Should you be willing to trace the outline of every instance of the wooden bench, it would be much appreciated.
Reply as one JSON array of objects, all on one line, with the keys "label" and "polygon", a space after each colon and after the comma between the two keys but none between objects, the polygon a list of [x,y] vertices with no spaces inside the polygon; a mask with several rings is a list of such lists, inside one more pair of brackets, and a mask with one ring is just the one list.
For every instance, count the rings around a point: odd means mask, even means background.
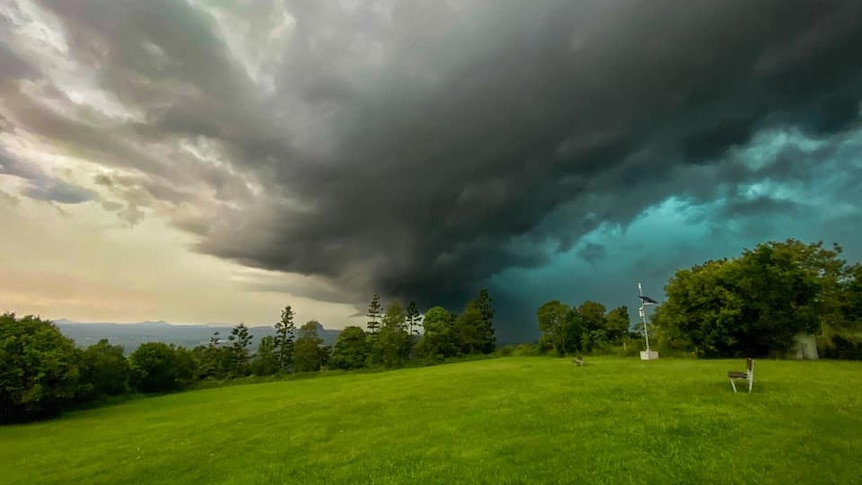
[{"label": "wooden bench", "polygon": [[754,375],[754,361],[750,358],[746,358],[746,371],[728,371],[728,376],[735,394],[737,390],[735,383],[736,380],[748,380],[748,393],[751,393],[753,385]]}]

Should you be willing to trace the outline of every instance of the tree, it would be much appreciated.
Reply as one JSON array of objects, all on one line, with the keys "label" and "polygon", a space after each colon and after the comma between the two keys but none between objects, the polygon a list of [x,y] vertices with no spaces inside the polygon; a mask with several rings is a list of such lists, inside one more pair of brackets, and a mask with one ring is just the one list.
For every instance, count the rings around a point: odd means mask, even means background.
[{"label": "tree", "polygon": [[320,324],[315,321],[309,321],[300,328],[296,342],[294,359],[296,372],[311,372],[319,370],[321,366],[321,356],[320,347],[323,341],[318,334]]},{"label": "tree", "polygon": [[293,362],[295,325],[293,321],[295,314],[289,304],[283,310],[281,316],[281,320],[275,324],[276,335],[275,336],[275,351],[281,371],[289,371]]},{"label": "tree", "polygon": [[698,355],[710,357],[764,356],[788,351],[793,346],[793,337],[800,333],[813,333],[820,329],[824,306],[822,276],[828,269],[819,270],[811,263],[824,255],[818,266],[828,261],[830,256],[818,252],[819,245],[801,245],[793,240],[783,243],[769,242],[761,244],[732,260],[709,261],[691,268],[677,271],[666,287],[667,299],[653,318],[661,336],[677,342],[683,339]]},{"label": "tree", "polygon": [[197,368],[196,375],[198,379],[223,379],[228,377],[233,367],[233,357],[231,349],[222,345],[225,343],[220,336],[220,332],[216,331],[211,338],[207,346],[198,346],[193,349],[193,353],[197,361]]},{"label": "tree", "polygon": [[271,336],[262,337],[258,348],[251,362],[251,371],[254,375],[265,376],[275,374],[279,369],[279,362],[275,352],[276,348],[275,343],[275,337]]},{"label": "tree", "polygon": [[349,326],[340,332],[333,347],[331,361],[333,367],[340,369],[357,369],[365,366],[368,353],[368,346],[366,333],[361,327],[355,326]]},{"label": "tree", "polygon": [[231,343],[232,367],[231,375],[234,377],[246,374],[248,363],[248,349],[253,338],[244,323],[241,323],[233,328],[228,338]]},{"label": "tree", "polygon": [[475,304],[481,315],[481,319],[482,323],[479,328],[478,335],[480,352],[487,354],[492,353],[496,347],[496,340],[494,326],[495,311],[493,307],[493,301],[487,289],[482,288],[478,293]]},{"label": "tree", "polygon": [[582,317],[577,308],[571,306],[568,315],[567,350],[584,352],[590,349],[584,347],[585,336],[588,343],[589,339],[589,331],[587,330]]},{"label": "tree", "polygon": [[374,294],[369,305],[369,309],[367,315],[369,319],[367,325],[368,334],[373,338],[376,336],[380,329],[381,324],[380,323],[382,310],[382,306],[379,295]]},{"label": "tree", "polygon": [[420,312],[416,303],[414,300],[411,300],[408,305],[406,315],[408,326],[409,333],[412,335],[419,335],[419,328],[422,326]]},{"label": "tree", "polygon": [[470,300],[462,313],[458,317],[455,324],[455,333],[457,337],[458,346],[460,353],[464,354],[483,353],[487,346],[485,330],[486,323],[481,310],[475,300]]},{"label": "tree", "polygon": [[601,303],[589,300],[582,303],[578,308],[578,313],[580,316],[584,331],[581,338],[581,346],[583,351],[588,352],[596,345],[600,345],[608,340],[605,316],[606,309]]},{"label": "tree", "polygon": [[181,366],[173,346],[160,342],[147,342],[138,347],[129,357],[129,361],[132,377],[133,386],[140,391],[149,393],[177,390],[181,384]]},{"label": "tree", "polygon": [[627,306],[623,305],[609,311],[605,317],[605,324],[608,337],[611,343],[618,344],[624,340],[628,335],[631,322]]},{"label": "tree", "polygon": [[390,303],[382,320],[380,330],[377,337],[372,344],[371,354],[373,363],[381,363],[388,368],[398,367],[409,357],[412,338],[408,331],[405,314],[402,305],[397,300]]},{"label": "tree", "polygon": [[0,316],[0,423],[22,422],[56,416],[80,394],[80,351],[76,349],[72,340],[64,336],[52,322],[32,316],[17,318],[14,313],[5,313]]},{"label": "tree", "polygon": [[842,289],[841,294],[843,303],[842,308],[844,325],[853,332],[858,332],[862,331],[862,263],[857,263],[848,267],[842,280]]},{"label": "tree", "polygon": [[443,307],[437,306],[427,311],[423,320],[424,329],[424,333],[417,346],[417,355],[434,360],[442,360],[443,358],[455,356],[457,353],[455,330],[454,326],[455,320],[454,315]]},{"label": "tree", "polygon": [[329,368],[331,367],[333,347],[330,345],[321,345],[319,348],[320,362],[321,368]]},{"label": "tree", "polygon": [[558,355],[563,356],[572,349],[568,346],[570,330],[572,324],[571,311],[570,307],[556,300],[552,300],[545,303],[538,308],[537,313],[538,326],[543,335],[552,345]]},{"label": "tree", "polygon": [[125,356],[123,347],[111,345],[106,338],[84,350],[82,354],[82,382],[90,384],[93,396],[108,396],[119,395],[127,392],[129,388],[130,370],[128,362]]}]

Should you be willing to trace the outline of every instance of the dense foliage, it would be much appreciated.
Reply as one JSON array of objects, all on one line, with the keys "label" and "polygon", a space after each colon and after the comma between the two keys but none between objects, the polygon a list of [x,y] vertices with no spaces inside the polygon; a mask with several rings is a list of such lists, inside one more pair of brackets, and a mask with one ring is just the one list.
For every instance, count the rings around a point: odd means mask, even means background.
[{"label": "dense foliage", "polygon": [[86,391],[82,388],[81,373],[82,352],[75,347],[72,340],[64,337],[52,323],[30,316],[16,318],[15,314],[8,313],[0,315],[0,399],[0,422],[7,423],[49,417],[59,414],[63,408]]},{"label": "dense foliage", "polygon": [[[677,271],[666,286],[667,299],[651,318],[661,344],[670,348],[690,350],[703,357],[784,355],[794,346],[794,336],[801,334],[837,335],[842,342],[856,341],[862,322],[857,306],[860,296],[859,265],[849,266],[838,257],[842,251],[838,245],[829,250],[820,243],[806,245],[794,239],[783,242],[767,242],[745,251],[737,258],[714,261]],[[824,345],[825,356],[829,355],[828,345]]]}]

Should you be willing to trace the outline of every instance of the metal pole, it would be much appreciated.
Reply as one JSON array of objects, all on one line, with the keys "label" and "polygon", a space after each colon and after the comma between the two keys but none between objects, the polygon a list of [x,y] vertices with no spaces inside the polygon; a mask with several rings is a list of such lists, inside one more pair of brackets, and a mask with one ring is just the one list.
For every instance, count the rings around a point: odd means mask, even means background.
[{"label": "metal pole", "polygon": [[[643,302],[643,299],[641,299],[640,312],[642,319],[644,328],[644,332],[646,343],[646,351],[648,352],[650,351],[650,347],[647,329],[647,324],[645,316],[645,309],[646,307]],[[643,296],[642,286],[640,282],[638,283],[639,291],[639,295]]]}]

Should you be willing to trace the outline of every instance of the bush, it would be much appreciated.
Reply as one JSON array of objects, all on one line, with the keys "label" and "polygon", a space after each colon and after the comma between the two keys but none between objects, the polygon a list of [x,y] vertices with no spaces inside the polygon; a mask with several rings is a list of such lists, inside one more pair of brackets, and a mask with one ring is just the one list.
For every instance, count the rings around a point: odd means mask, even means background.
[{"label": "bush", "polygon": [[80,370],[81,354],[71,339],[66,337],[49,321],[30,316],[19,319],[12,313],[0,314],[0,423],[26,422],[59,415],[65,406],[73,402],[82,391],[80,384]]},{"label": "bush", "polygon": [[151,342],[143,344],[131,354],[129,358],[133,384],[136,389],[146,393],[171,391],[179,389],[186,379],[190,379],[194,370],[189,368],[193,363],[190,352],[179,352],[174,346],[159,342]]},{"label": "bush", "polygon": [[850,360],[862,360],[862,339],[851,336],[844,336],[835,334],[828,339],[825,338],[818,341],[820,357],[829,359]]}]

